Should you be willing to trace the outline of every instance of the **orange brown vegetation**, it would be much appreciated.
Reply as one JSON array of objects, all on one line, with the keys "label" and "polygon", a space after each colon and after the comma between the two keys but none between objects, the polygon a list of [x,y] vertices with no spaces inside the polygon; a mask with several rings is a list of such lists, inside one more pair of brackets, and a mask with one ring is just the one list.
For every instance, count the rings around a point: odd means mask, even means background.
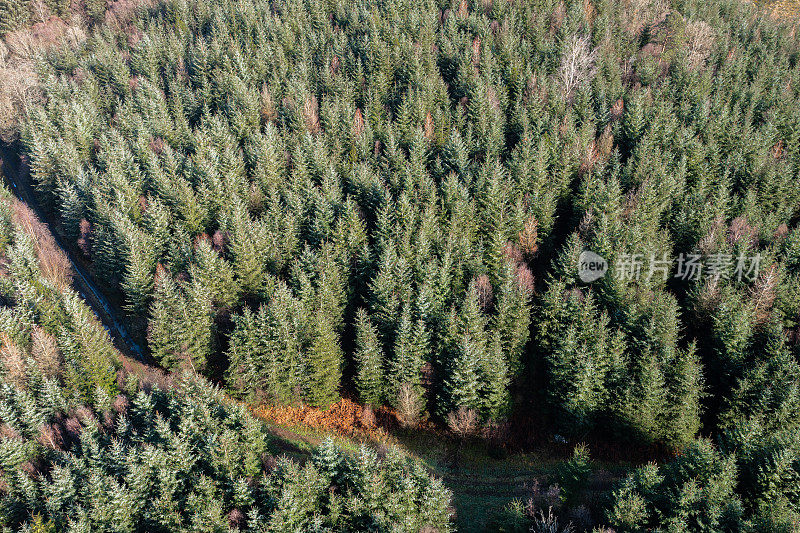
[{"label": "orange brown vegetation", "polygon": [[308,130],[312,135],[318,134],[321,130],[321,126],[319,116],[319,107],[316,96],[312,96],[306,100],[303,109],[303,115],[307,131]]},{"label": "orange brown vegetation", "polygon": [[344,436],[364,438],[379,441],[385,441],[387,437],[387,429],[397,425],[396,416],[391,409],[384,407],[374,410],[366,408],[347,398],[342,399],[325,410],[305,405],[292,406],[288,405],[260,405],[252,409],[253,414],[261,419],[285,426],[303,426],[327,431],[331,431]]}]

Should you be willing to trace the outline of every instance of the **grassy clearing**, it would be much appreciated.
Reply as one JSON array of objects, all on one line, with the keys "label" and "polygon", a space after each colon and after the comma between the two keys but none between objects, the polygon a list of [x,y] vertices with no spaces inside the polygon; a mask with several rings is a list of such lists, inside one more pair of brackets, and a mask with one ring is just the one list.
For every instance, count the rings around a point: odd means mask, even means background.
[{"label": "grassy clearing", "polygon": [[[478,439],[459,441],[450,435],[430,430],[404,430],[396,427],[379,438],[373,433],[344,435],[329,429],[294,423],[280,423],[268,419],[264,422],[276,439],[277,452],[286,454],[301,461],[311,453],[314,447],[327,438],[332,438],[340,448],[354,452],[362,445],[377,447],[392,444],[420,461],[453,491],[453,504],[458,531],[470,532],[491,531],[491,518],[515,500],[527,503],[537,490],[544,493],[548,486],[556,482],[558,470],[568,458],[572,449],[572,445],[558,444],[544,445],[527,452],[505,453],[483,440]],[[592,460],[589,482],[577,505],[584,504],[595,513],[602,504],[602,495],[635,464]]]}]

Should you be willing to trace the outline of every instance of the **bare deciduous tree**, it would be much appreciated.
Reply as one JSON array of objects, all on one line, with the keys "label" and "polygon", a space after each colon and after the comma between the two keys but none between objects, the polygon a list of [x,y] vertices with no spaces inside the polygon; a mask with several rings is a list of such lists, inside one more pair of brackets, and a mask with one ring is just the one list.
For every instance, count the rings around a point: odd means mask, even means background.
[{"label": "bare deciduous tree", "polygon": [[424,401],[411,384],[404,383],[400,388],[398,392],[398,402],[397,404],[398,418],[402,426],[407,428],[414,427],[419,423],[422,412],[424,408]]},{"label": "bare deciduous tree", "polygon": [[5,371],[4,378],[11,383],[19,387],[24,387],[27,380],[24,361],[25,355],[20,348],[17,347],[10,338],[4,333],[1,338],[2,342],[0,346],[0,362]]},{"label": "bare deciduous tree", "polygon": [[462,406],[457,410],[449,413],[447,417],[447,422],[449,427],[455,434],[461,438],[464,438],[473,434],[476,430],[478,426],[478,415],[476,410]]},{"label": "bare deciduous tree", "polygon": [[588,83],[593,79],[595,72],[595,65],[597,50],[591,48],[591,44],[588,36],[582,36],[574,35],[567,46],[566,52],[562,57],[561,63],[558,71],[558,75],[563,87],[563,92],[566,98],[571,96],[576,89]]},{"label": "bare deciduous tree", "polygon": [[47,376],[54,377],[58,375],[61,365],[61,356],[56,338],[48,333],[43,329],[37,326],[32,329],[32,342],[31,355],[37,363],[41,371]]},{"label": "bare deciduous tree", "polygon": [[714,35],[713,30],[709,24],[703,21],[696,20],[688,22],[686,27],[687,45],[688,51],[687,58],[690,69],[698,69],[703,66],[711,51],[714,41]]}]

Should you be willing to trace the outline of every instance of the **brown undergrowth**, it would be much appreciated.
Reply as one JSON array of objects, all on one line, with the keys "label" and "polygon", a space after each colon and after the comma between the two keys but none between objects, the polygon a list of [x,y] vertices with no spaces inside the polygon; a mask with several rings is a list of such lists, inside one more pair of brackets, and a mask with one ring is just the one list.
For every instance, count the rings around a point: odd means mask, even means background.
[{"label": "brown undergrowth", "polygon": [[387,442],[390,430],[399,426],[396,415],[391,409],[384,407],[374,410],[368,407],[364,407],[349,399],[344,398],[325,409],[316,408],[308,405],[271,405],[263,404],[256,406],[251,409],[254,415],[261,419],[283,426],[300,426],[332,432],[342,436],[359,439],[365,439],[380,442]]}]

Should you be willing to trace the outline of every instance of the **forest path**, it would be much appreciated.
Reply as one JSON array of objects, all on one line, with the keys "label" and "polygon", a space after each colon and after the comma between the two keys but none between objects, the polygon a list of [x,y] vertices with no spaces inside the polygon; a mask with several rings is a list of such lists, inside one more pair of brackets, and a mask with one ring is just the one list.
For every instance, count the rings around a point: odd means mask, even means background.
[{"label": "forest path", "polygon": [[103,325],[109,333],[118,349],[125,355],[144,363],[148,362],[143,350],[130,336],[121,319],[122,312],[107,299],[93,281],[90,275],[80,261],[74,257],[70,247],[64,245],[63,237],[37,199],[30,182],[30,178],[20,161],[19,155],[8,145],[0,143],[0,171],[6,184],[18,199],[29,206],[41,221],[48,226],[55,242],[68,259],[76,275],[73,278],[73,287],[100,319]]}]

